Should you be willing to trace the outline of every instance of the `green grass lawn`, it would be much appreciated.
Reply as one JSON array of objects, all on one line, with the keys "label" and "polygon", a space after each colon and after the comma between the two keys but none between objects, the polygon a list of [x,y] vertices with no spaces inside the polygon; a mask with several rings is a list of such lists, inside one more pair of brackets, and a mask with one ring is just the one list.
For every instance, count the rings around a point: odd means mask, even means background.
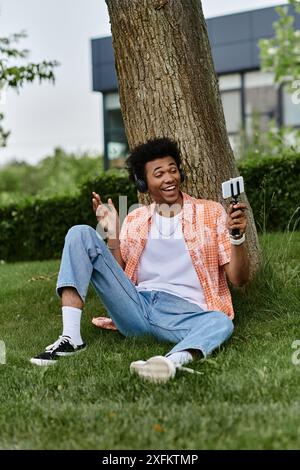
[{"label": "green grass lawn", "polygon": [[148,383],[129,375],[129,365],[131,361],[167,352],[169,346],[150,339],[126,339],[118,333],[98,330],[91,323],[91,317],[106,313],[93,291],[89,294],[83,321],[83,335],[89,346],[85,353],[62,360],[54,367],[40,368],[29,363],[30,358],[56,339],[61,332],[61,318],[59,301],[55,293],[56,274],[59,267],[59,261],[6,264],[0,266],[0,340],[6,341],[7,363],[0,366],[0,449],[266,449],[294,449],[300,447],[300,366],[292,364],[293,341],[300,338],[300,232],[293,234],[267,234],[261,238],[265,259],[265,267],[246,292],[238,291],[234,293],[235,316],[235,331],[230,341],[208,360],[197,361],[192,365],[204,375],[178,373],[175,379],[163,385]]}]

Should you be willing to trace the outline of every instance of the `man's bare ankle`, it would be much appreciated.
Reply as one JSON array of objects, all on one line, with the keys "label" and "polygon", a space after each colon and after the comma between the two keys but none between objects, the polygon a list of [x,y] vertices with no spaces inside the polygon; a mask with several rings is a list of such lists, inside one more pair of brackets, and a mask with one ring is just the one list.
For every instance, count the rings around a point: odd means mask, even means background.
[{"label": "man's bare ankle", "polygon": [[84,304],[76,289],[71,287],[66,287],[61,289],[61,302],[63,307],[66,306],[81,309],[82,311]]}]

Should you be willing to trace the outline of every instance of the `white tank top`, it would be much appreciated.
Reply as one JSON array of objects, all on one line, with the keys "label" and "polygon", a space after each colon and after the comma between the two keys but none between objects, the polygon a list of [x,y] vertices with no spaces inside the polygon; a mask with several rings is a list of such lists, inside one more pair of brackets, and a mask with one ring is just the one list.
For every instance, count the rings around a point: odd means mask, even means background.
[{"label": "white tank top", "polygon": [[207,305],[205,299],[204,293],[185,242],[182,230],[182,212],[171,218],[161,216],[155,212],[147,241],[138,265],[137,288],[139,291],[146,290],[155,290],[164,291],[183,298],[190,302],[195,303],[203,310],[207,310]]}]

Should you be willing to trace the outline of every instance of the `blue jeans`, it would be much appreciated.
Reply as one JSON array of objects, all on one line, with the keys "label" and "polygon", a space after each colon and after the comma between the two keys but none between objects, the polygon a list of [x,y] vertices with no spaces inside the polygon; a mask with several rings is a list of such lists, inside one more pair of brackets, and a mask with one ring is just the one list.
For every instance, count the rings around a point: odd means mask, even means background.
[{"label": "blue jeans", "polygon": [[218,311],[204,311],[197,305],[177,296],[161,291],[138,291],[135,286],[116,261],[99,234],[92,227],[85,225],[72,226],[66,235],[56,290],[60,296],[62,287],[74,287],[84,302],[90,281],[120,333],[126,336],[132,336],[151,335],[160,341],[175,343],[174,347],[167,355],[180,351],[191,349],[200,350],[205,357],[231,336],[233,329],[233,323],[225,313]]}]

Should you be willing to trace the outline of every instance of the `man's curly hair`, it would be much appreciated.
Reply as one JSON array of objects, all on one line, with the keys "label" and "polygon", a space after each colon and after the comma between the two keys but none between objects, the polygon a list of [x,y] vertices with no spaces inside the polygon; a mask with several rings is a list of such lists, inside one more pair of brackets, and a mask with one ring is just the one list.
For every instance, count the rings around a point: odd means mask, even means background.
[{"label": "man's curly hair", "polygon": [[169,138],[163,137],[149,140],[145,143],[139,145],[134,148],[126,160],[126,168],[129,173],[129,179],[134,182],[135,181],[134,174],[136,174],[137,178],[145,180],[145,166],[147,162],[152,161],[158,158],[162,158],[168,156],[173,157],[179,170],[180,169],[181,161],[181,157],[179,148],[177,143]]}]

